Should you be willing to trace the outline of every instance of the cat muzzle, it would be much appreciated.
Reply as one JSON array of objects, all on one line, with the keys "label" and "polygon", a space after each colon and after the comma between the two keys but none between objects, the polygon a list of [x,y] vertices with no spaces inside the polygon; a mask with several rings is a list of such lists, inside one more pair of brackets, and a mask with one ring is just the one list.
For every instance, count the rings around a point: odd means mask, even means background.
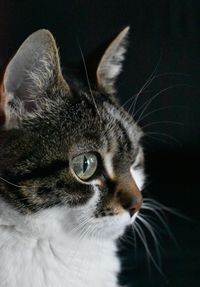
[{"label": "cat muzzle", "polygon": [[134,180],[134,179],[131,178],[131,179],[119,183],[117,189],[116,196],[122,207],[127,211],[128,211],[131,217],[137,212],[139,211],[141,207],[143,202],[143,198],[141,193]]}]

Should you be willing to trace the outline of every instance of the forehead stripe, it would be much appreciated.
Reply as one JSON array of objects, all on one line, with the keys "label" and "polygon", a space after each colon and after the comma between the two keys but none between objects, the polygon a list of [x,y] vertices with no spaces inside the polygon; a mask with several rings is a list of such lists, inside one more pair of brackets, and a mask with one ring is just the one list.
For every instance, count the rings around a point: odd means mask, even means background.
[{"label": "forehead stripe", "polygon": [[123,149],[126,144],[126,146],[127,150],[130,151],[131,151],[133,147],[132,148],[132,143],[127,132],[127,131],[121,122],[117,120],[117,122],[119,129],[120,129],[123,136],[123,140],[124,139],[122,143],[121,141],[120,149]]}]

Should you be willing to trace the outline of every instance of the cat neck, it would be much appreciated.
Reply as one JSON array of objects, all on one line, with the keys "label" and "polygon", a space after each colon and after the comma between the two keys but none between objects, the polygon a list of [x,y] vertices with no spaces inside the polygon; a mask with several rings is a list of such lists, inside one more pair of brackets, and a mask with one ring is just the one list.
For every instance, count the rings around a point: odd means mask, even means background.
[{"label": "cat neck", "polygon": [[[2,277],[7,274],[5,287],[15,287],[19,286],[24,287],[28,287],[32,277],[32,287],[38,287],[38,281],[42,283],[39,286],[46,287],[61,286],[86,287],[117,287],[116,275],[119,270],[119,262],[116,255],[116,245],[114,240],[101,240],[83,233],[80,237],[75,233],[68,233],[66,229],[63,229],[63,218],[56,208],[43,212],[39,215],[25,216],[19,214],[2,201],[0,201],[0,250],[6,248],[7,252],[1,252],[0,265],[0,282],[5,279]],[[13,278],[19,278],[19,282],[15,283]],[[26,267],[28,271],[25,273]],[[43,275],[41,279],[41,271]]]}]

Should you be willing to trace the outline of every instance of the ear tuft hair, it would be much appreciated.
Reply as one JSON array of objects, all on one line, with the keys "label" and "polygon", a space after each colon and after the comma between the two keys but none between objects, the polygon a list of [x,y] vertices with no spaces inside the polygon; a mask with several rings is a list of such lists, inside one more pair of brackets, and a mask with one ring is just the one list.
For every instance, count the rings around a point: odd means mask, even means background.
[{"label": "ear tuft hair", "polygon": [[118,35],[111,43],[106,50],[104,54],[101,59],[97,69],[97,74],[96,72],[98,86],[102,88],[107,92],[111,94],[115,92],[115,84],[117,77],[120,73],[122,69],[122,63],[124,59],[124,55],[126,51],[127,42],[127,38],[130,27],[128,26],[118,34]]},{"label": "ear tuft hair", "polygon": [[[64,82],[61,72],[58,50],[54,39],[52,35],[48,30],[43,29],[35,32],[28,37],[11,60],[6,69],[3,81],[3,85],[4,91],[3,96],[4,100],[4,104],[3,108],[5,116],[5,127],[10,128],[17,127],[22,118],[32,114],[36,111],[39,105],[38,103],[47,96],[47,90],[57,82]],[[67,86],[66,82],[64,86]]]}]

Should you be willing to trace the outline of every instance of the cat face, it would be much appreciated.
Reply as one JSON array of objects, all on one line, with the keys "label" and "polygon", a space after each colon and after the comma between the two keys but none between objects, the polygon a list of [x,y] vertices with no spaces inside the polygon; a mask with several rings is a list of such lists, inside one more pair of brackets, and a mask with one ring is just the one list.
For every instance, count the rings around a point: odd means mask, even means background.
[{"label": "cat face", "polygon": [[144,181],[143,164],[143,153],[140,141],[142,133],[132,118],[117,102],[114,96],[115,92],[115,80],[121,69],[121,64],[124,57],[126,38],[129,28],[125,28],[110,45],[103,56],[97,69],[97,88],[86,87],[65,81],[61,73],[57,48],[52,36],[47,30],[41,30],[34,33],[25,41],[7,67],[3,81],[2,106],[5,118],[4,124],[0,132],[0,174],[1,178],[0,185],[1,196],[22,214],[38,214],[46,210],[50,212],[55,208],[66,215],[66,222],[69,217],[71,222],[66,223],[69,229],[87,221],[85,228],[112,237],[116,237],[123,232],[126,225],[133,221],[142,203],[141,189]]}]

